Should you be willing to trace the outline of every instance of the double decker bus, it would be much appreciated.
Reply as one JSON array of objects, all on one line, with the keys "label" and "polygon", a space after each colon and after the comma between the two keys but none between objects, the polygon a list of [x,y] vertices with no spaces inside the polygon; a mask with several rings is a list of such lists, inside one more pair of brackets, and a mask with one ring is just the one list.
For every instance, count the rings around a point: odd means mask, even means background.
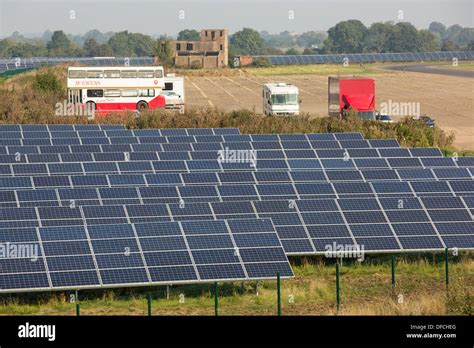
[{"label": "double decker bus", "polygon": [[160,94],[165,85],[163,67],[159,66],[139,66],[119,67],[115,66],[105,67],[96,67],[69,67],[67,80],[68,96],[69,103],[76,104],[81,104],[91,110],[102,112],[125,110],[136,110],[141,111],[146,109],[165,108],[166,105],[164,96]]}]

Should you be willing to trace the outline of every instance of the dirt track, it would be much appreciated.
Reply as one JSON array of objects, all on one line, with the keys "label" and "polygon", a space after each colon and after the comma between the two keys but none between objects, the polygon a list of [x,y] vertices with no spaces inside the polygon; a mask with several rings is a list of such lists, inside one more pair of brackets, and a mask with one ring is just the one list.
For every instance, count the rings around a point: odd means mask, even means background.
[{"label": "dirt track", "polygon": [[[455,76],[439,75],[411,72],[395,72],[370,76],[376,79],[376,107],[379,111],[381,103],[390,101],[397,103],[415,102],[420,104],[420,113],[432,116],[440,127],[447,131],[454,131],[456,135],[455,146],[464,149],[474,149],[474,79]],[[214,106],[227,110],[247,108],[262,112],[261,88],[263,83],[270,82],[285,82],[292,83],[299,87],[302,101],[301,111],[321,116],[327,114],[327,77],[316,75],[291,75],[264,77],[243,73],[237,76],[187,77],[186,90],[187,108]]]}]

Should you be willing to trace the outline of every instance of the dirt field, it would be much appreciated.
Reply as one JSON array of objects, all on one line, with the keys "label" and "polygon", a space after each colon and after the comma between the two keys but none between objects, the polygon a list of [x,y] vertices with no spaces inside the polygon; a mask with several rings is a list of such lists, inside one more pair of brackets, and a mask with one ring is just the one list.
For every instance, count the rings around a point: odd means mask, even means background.
[{"label": "dirt field", "polygon": [[[432,116],[440,127],[447,131],[453,131],[456,135],[455,146],[464,149],[474,149],[474,79],[465,77],[449,76],[409,72],[390,72],[366,76],[376,78],[376,107],[379,111],[381,103],[390,101],[401,103],[413,102],[420,103],[420,113]],[[327,77],[314,74],[308,75],[258,76],[247,72],[242,72],[233,76],[186,76],[186,100],[188,108],[207,106],[214,106],[227,110],[246,108],[262,112],[261,87],[264,82],[285,82],[292,83],[299,87],[302,101],[301,110],[319,116],[327,114]]]}]

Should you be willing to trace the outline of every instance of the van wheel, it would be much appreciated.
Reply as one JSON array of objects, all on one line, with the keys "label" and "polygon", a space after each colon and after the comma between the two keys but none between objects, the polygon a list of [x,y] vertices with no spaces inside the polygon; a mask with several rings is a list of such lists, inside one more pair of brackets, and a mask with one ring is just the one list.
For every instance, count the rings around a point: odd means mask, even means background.
[{"label": "van wheel", "polygon": [[148,103],[144,101],[141,101],[137,103],[137,109],[138,111],[142,111],[148,109]]}]

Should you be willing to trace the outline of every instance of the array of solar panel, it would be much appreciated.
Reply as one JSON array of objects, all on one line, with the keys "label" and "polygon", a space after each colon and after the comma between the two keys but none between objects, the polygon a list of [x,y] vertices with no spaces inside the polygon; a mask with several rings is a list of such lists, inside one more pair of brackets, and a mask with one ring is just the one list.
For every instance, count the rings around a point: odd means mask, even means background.
[{"label": "array of solar panel", "polygon": [[[70,230],[70,226],[81,226],[85,223],[90,230],[93,226],[126,223],[140,224],[147,223],[234,219],[245,226],[244,219],[271,219],[275,227],[286,253],[290,255],[324,253],[327,245],[337,244],[348,245],[359,245],[367,251],[400,251],[438,249],[447,247],[474,248],[473,228],[474,196],[462,197],[431,197],[352,198],[254,201],[189,203],[185,205],[176,204],[122,205],[99,206],[3,209],[3,223],[0,227],[0,234],[18,229],[44,227]],[[111,230],[111,238],[115,236]]]},{"label": "array of solar panel", "polygon": [[451,60],[455,58],[459,60],[474,60],[474,51],[451,51],[449,52],[425,52],[403,53],[389,53],[367,54],[356,54],[312,55],[265,55],[253,56],[254,59],[261,58],[267,58],[273,65],[291,65],[312,64],[339,63],[341,64],[347,61],[356,63],[373,62],[397,62],[420,61],[430,61]]},{"label": "array of solar panel", "polygon": [[61,58],[47,57],[34,57],[28,58],[0,59],[0,73],[20,69],[30,69],[40,67],[46,65],[53,65],[78,62],[77,63],[88,66],[113,66],[115,65],[120,66],[139,66],[154,65],[154,60],[150,57],[141,57],[119,58],[102,58],[96,59],[92,58],[72,57]]},{"label": "array of solar panel", "polygon": [[[66,218],[67,225],[50,226],[46,223],[35,227],[0,230],[0,242],[27,246],[36,253],[0,259],[0,292],[35,290],[96,288],[100,287],[145,286],[159,284],[193,283],[214,281],[245,280],[274,278],[278,271],[284,277],[292,277],[293,273],[271,220],[267,219],[179,221],[171,222],[137,223],[110,221],[110,224],[86,225],[84,219],[81,223],[72,216],[89,216],[88,208],[84,207],[66,212],[52,211],[50,216]],[[17,210],[15,214],[22,214],[26,220],[32,212]],[[4,218],[6,212],[2,210]]]},{"label": "array of solar panel", "polygon": [[[311,64],[334,63],[343,63],[345,58],[352,62],[382,62],[423,61],[428,61],[451,60],[455,58],[459,60],[474,60],[474,51],[448,51],[446,52],[424,52],[400,53],[351,54],[321,55],[293,55],[277,56],[273,55],[263,56],[253,56],[254,60],[260,57],[266,57],[270,59],[271,63],[276,65],[285,64]],[[125,66],[126,63],[131,66],[139,66],[154,65],[153,58],[147,57],[115,58],[103,58],[99,59],[78,57],[56,58],[32,57],[34,58],[22,58],[0,59],[0,73],[22,69],[30,69],[46,65],[53,65],[76,62],[83,65],[90,66]]]},{"label": "array of solar panel", "polygon": [[[41,238],[42,229],[54,229],[55,233],[67,234],[70,229],[81,228],[84,232],[91,252],[68,255],[71,245],[54,244],[60,255],[48,254],[41,245],[44,268],[40,271],[23,271],[24,260],[6,265],[5,288],[17,290],[26,287],[37,289],[135,285],[274,277],[277,271],[287,276],[292,276],[287,260],[279,258],[282,254],[322,254],[329,245],[358,245],[368,252],[442,249],[446,247],[473,248],[474,157],[444,158],[438,149],[401,148],[394,140],[366,140],[358,133],[324,134],[275,134],[243,135],[236,129],[194,129],[148,130],[58,128],[44,127],[23,128],[0,129],[0,235],[17,230],[39,236],[39,245],[50,243]],[[255,250],[247,261],[261,272],[251,277],[244,260],[238,266],[227,258],[232,248],[217,246],[213,264],[201,264],[193,259],[184,265],[195,272],[184,271],[179,260],[172,255],[166,267],[155,270],[146,264],[148,254],[162,252],[168,245],[164,239],[156,240],[153,250],[137,250],[135,256],[143,263],[131,266],[120,256],[112,256],[115,268],[102,267],[99,261],[105,253],[94,249],[95,239],[89,231],[104,226],[111,241],[110,248],[121,246],[122,237],[113,235],[124,229],[134,230],[135,240],[142,242],[136,226],[146,225],[159,237],[168,224],[200,223],[204,220],[229,225],[235,218],[242,227],[250,220],[262,225],[267,218],[274,226],[273,235],[284,248],[265,258],[265,251]],[[56,256],[72,259],[87,255],[94,260],[94,267],[90,268],[79,262],[79,269],[47,269]],[[238,163],[217,159],[227,150],[255,150],[257,160]],[[245,247],[258,250],[266,240],[257,229]],[[192,246],[187,243],[185,249],[172,251],[193,254]],[[200,256],[210,257],[207,249]],[[69,237],[59,243],[74,240]],[[264,243],[265,248],[275,247]]]},{"label": "array of solar panel", "polygon": [[[100,174],[168,174],[238,172],[272,172],[284,178],[284,172],[312,171],[314,180],[310,177],[298,179],[303,181],[340,180],[354,181],[383,180],[414,180],[472,178],[474,168],[471,157],[456,161],[446,158],[442,158],[438,161],[434,158],[351,158],[346,160],[338,158],[274,158],[260,159],[254,162],[223,162],[218,159],[200,160],[176,160],[182,155],[187,156],[187,153],[161,153],[158,160],[140,160],[133,156],[120,153],[103,153],[102,156],[87,154],[62,155],[60,160],[47,160],[56,157],[51,155],[30,155],[35,158],[31,164],[22,161],[14,162],[16,155],[4,155],[3,162],[0,154],[0,179],[5,187],[16,187],[14,183],[29,182],[17,178],[26,176],[37,177]],[[117,160],[126,156],[134,157],[136,160]],[[35,187],[34,182],[41,178],[34,178],[28,187]],[[51,179],[45,178],[44,180],[69,181],[66,179]],[[93,161],[98,157],[105,159],[101,161]],[[160,184],[159,180],[152,180],[156,184]],[[218,181],[214,174],[214,180]],[[113,154],[117,155],[114,159]]]}]

